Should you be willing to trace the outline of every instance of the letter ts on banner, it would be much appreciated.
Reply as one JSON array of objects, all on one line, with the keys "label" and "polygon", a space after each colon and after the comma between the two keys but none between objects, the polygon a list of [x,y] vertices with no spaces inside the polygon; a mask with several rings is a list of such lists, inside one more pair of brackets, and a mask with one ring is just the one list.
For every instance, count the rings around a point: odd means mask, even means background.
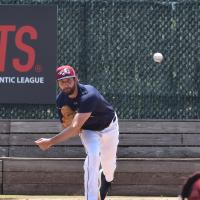
[{"label": "letter ts on banner", "polygon": [[38,38],[37,30],[34,27],[30,26],[23,26],[16,31],[16,30],[16,26],[14,25],[0,25],[1,40],[0,41],[0,56],[1,54],[0,61],[0,72],[4,72],[5,70],[5,64],[7,52],[7,46],[9,38],[8,37],[8,33],[17,31],[16,32],[15,39],[15,44],[18,49],[25,52],[27,55],[27,62],[25,65],[21,64],[20,63],[20,58],[13,58],[12,63],[14,65],[12,65],[17,71],[22,72],[26,72],[31,70],[35,62],[35,49],[28,45],[23,42],[23,38],[25,34],[29,34],[30,39],[35,40],[39,39]]},{"label": "letter ts on banner", "polygon": [[[57,55],[57,7],[50,5],[0,5],[0,86],[1,84],[0,91],[1,94],[0,103],[19,103],[42,104],[51,104],[55,103],[56,88],[55,77],[55,72]],[[49,21],[52,23],[47,23]]]}]

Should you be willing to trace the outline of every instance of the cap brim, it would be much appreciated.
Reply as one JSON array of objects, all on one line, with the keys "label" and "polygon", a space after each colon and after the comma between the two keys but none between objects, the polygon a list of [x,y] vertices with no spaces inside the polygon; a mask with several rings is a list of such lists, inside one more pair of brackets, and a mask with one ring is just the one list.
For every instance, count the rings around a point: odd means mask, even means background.
[{"label": "cap brim", "polygon": [[72,76],[67,76],[57,79],[57,81],[60,80],[68,78],[72,78],[77,76],[74,75]]}]

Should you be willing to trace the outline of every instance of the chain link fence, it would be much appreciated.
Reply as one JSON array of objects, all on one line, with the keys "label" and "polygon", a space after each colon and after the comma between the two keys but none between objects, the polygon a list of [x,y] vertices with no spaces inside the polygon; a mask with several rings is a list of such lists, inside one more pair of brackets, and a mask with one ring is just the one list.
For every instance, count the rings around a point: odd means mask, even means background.
[{"label": "chain link fence", "polygon": [[[129,119],[200,119],[200,48],[200,2],[197,0],[181,0],[177,1],[163,0],[103,0],[105,1],[82,0],[0,0],[0,5],[7,4],[49,4],[58,6],[58,65],[69,64],[76,67],[81,82],[91,84],[98,88],[101,92],[114,106],[120,118]],[[52,119],[57,118],[55,105],[22,105],[16,104],[12,105],[4,104],[0,106],[0,118],[5,119]],[[161,64],[156,64],[152,58],[154,52],[161,52],[164,56],[164,62]]]}]

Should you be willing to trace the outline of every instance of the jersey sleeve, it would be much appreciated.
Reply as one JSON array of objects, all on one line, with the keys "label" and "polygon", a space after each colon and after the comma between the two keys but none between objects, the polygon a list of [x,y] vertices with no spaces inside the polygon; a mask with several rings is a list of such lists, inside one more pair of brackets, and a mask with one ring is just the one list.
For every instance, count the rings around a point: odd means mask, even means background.
[{"label": "jersey sleeve", "polygon": [[80,102],[80,107],[79,105],[78,113],[86,113],[93,112],[97,104],[98,100],[97,96],[94,94],[89,94],[91,95],[87,95],[83,96]]}]

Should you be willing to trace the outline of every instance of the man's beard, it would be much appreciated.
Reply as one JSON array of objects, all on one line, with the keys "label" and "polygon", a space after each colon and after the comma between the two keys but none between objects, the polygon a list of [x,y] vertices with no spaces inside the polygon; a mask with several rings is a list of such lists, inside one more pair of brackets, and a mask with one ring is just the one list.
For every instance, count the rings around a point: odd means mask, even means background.
[{"label": "man's beard", "polygon": [[70,95],[74,93],[75,91],[75,85],[71,88],[66,88],[61,91],[63,92],[69,96]]}]

